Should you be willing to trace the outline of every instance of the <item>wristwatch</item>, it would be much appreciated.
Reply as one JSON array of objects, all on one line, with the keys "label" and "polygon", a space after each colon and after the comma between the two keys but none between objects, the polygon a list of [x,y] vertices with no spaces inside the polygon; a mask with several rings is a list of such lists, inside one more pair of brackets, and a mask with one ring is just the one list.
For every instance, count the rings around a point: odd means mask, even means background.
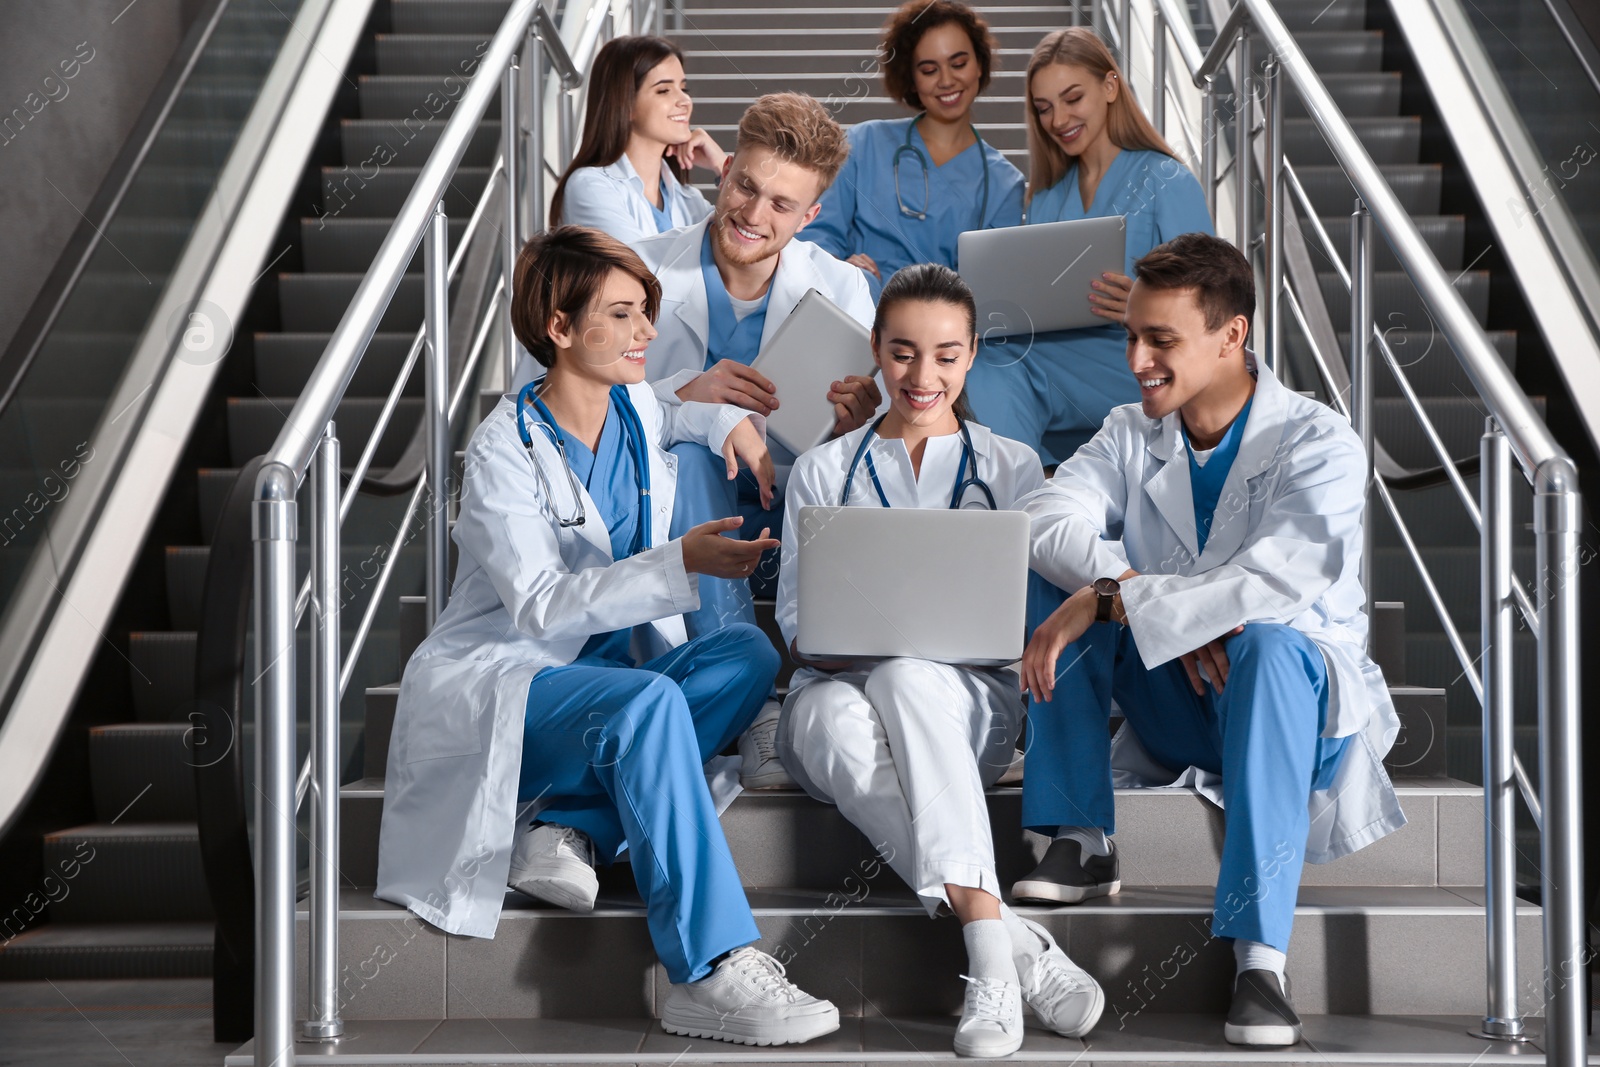
[{"label": "wristwatch", "polygon": [[1120,591],[1120,584],[1118,580],[1110,577],[1102,577],[1092,582],[1092,587],[1097,596],[1097,602],[1095,619],[1099,622],[1105,622],[1112,621],[1113,601]]}]

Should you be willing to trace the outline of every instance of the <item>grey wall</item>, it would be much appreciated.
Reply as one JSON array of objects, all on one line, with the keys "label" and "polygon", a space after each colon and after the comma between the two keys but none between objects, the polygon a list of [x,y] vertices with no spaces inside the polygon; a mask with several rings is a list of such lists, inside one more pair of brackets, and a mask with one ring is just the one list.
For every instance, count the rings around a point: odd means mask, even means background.
[{"label": "grey wall", "polygon": [[[197,0],[55,0],[0,0],[0,121],[0,166],[0,352],[6,348],[88,205],[201,3]],[[28,116],[25,125],[13,112]]]}]

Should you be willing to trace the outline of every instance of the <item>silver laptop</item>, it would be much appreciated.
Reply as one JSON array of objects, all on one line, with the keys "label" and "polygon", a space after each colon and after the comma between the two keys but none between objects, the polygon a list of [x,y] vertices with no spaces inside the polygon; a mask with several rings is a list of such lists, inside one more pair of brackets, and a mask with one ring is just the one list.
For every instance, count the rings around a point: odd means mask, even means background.
[{"label": "silver laptop", "polygon": [[798,611],[796,645],[800,653],[818,658],[911,657],[956,664],[999,667],[1019,660],[1024,649],[1029,537],[1028,515],[1018,511],[808,506],[797,517]]},{"label": "silver laptop", "polygon": [[836,423],[833,405],[825,399],[831,383],[850,375],[870,376],[875,369],[870,343],[870,332],[815,288],[808,291],[758,354],[751,366],[774,383],[781,406],[765,420],[768,434],[797,456],[826,440]]},{"label": "silver laptop", "polygon": [[1123,273],[1125,265],[1125,217],[1115,216],[963,232],[958,237],[959,273],[972,289],[977,303],[979,333],[985,337],[1017,335],[1110,324],[1110,320],[1092,314],[1089,301],[1090,283],[1106,272]]}]

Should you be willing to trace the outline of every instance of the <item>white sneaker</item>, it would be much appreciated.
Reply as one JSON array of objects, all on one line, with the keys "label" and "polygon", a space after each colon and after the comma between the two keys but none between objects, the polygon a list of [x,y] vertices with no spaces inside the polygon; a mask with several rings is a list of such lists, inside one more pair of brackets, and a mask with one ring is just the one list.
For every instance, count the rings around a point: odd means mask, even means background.
[{"label": "white sneaker", "polygon": [[738,748],[741,759],[741,786],[750,790],[796,788],[798,784],[784,766],[777,753],[777,733],[781,704],[775,700],[768,700],[740,740]]},{"label": "white sneaker", "polygon": [[717,966],[711,974],[700,981],[671,985],[661,1008],[661,1025],[668,1033],[762,1046],[805,1042],[838,1030],[839,1010],[830,1002],[809,996],[788,980],[782,963],[749,945],[735,950]]},{"label": "white sneaker", "polygon": [[1018,950],[1015,957],[1024,999],[1041,1024],[1065,1037],[1081,1037],[1095,1026],[1103,1011],[1105,1002],[1102,988],[1087,972],[1070,960],[1046,929],[1032,920],[1022,918],[1022,922],[1036,935],[1040,943],[1035,951]]},{"label": "white sneaker", "polygon": [[539,824],[528,829],[519,836],[514,846],[508,878],[509,887],[536,899],[578,912],[592,911],[598,890],[598,880],[594,870],[595,855],[592,841],[582,831],[553,824]]},{"label": "white sneaker", "polygon": [[996,1058],[1008,1056],[1017,1051],[1023,1042],[1024,1026],[1020,988],[1017,984],[997,979],[963,977],[968,982],[963,1011],[955,1033],[954,1050],[958,1056],[978,1058]]}]

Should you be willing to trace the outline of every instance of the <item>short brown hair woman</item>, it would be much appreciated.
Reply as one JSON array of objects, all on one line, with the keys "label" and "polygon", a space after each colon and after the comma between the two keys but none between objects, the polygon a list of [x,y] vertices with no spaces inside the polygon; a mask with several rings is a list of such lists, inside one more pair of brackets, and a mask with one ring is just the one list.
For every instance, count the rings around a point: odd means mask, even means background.
[{"label": "short brown hair woman", "polygon": [[590,76],[583,136],[573,160],[557,184],[549,211],[552,224],[584,225],[599,229],[625,242],[697,222],[710,212],[710,205],[699,191],[686,183],[690,169],[698,164],[720,174],[726,156],[705,130],[690,128],[693,102],[689,94],[681,50],[674,43],[655,36],[623,36],[607,42],[598,53]]},{"label": "short brown hair woman", "polygon": [[867,272],[874,299],[887,279],[904,266],[925,261],[956,267],[957,236],[963,231],[1021,224],[1023,175],[979,134],[972,122],[973,105],[991,80],[998,51],[986,22],[972,8],[956,0],[908,0],[889,17],[881,33],[880,60],[884,88],[892,99],[917,113],[907,118],[862,121],[849,129],[850,156],[841,175],[823,199],[820,215],[808,231],[808,239]]}]

